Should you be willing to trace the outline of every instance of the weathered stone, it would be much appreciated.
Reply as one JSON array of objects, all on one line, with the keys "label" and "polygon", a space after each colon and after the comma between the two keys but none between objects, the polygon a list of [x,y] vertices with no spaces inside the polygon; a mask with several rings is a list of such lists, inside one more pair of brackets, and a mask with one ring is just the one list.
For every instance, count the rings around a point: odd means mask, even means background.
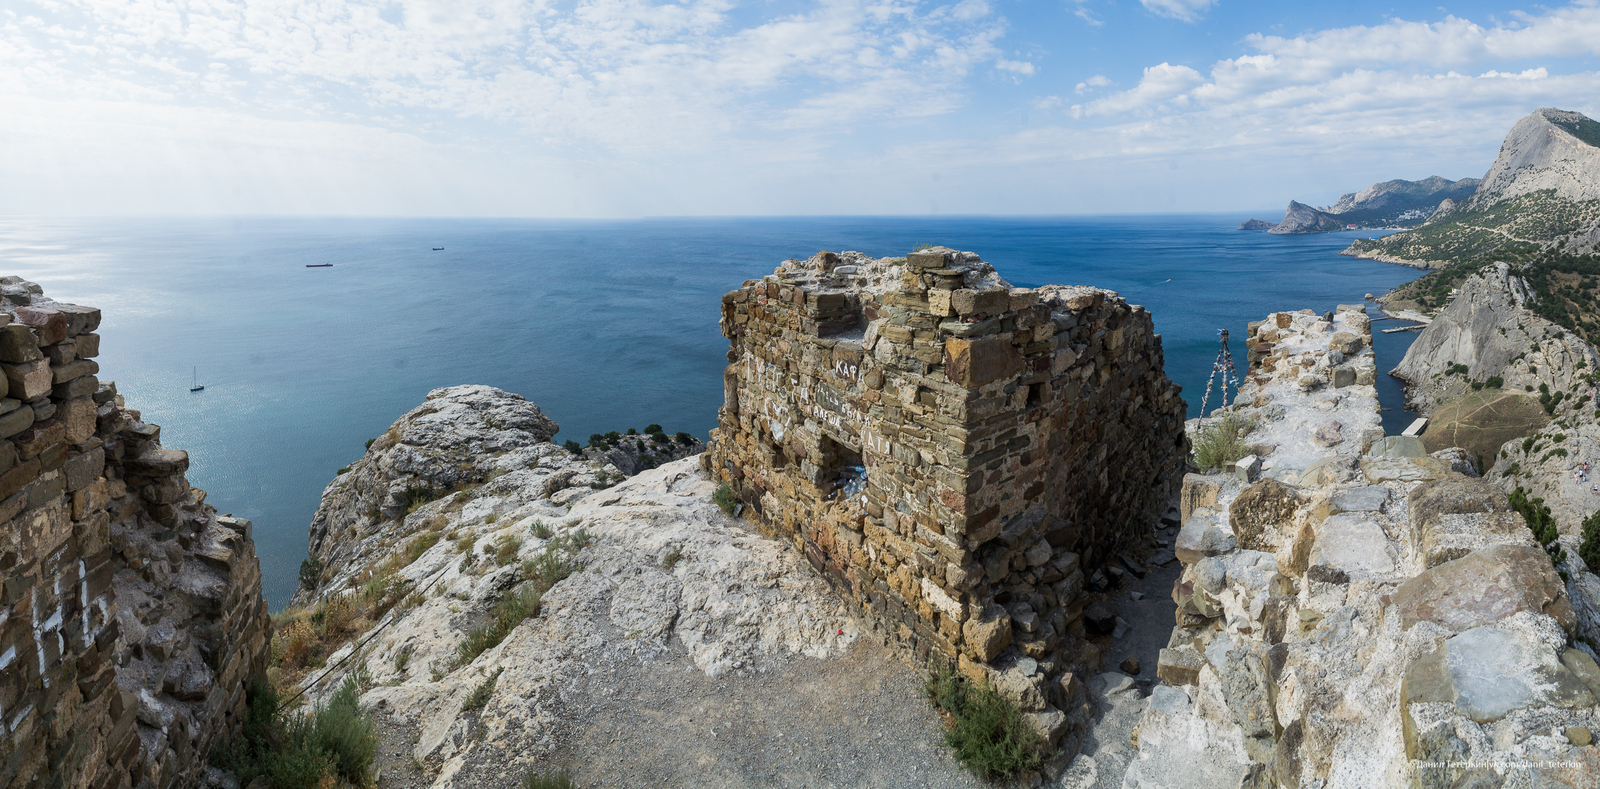
[{"label": "weathered stone", "polygon": [[32,401],[49,395],[53,382],[49,364],[47,360],[40,359],[35,361],[17,364],[8,364],[0,365],[6,377],[9,396],[26,401]]},{"label": "weathered stone", "polygon": [[1361,336],[1348,332],[1336,332],[1330,337],[1329,348],[1349,356],[1359,353],[1364,344]]},{"label": "weathered stone", "polygon": [[1334,388],[1342,388],[1354,385],[1357,383],[1358,374],[1355,370],[1349,367],[1340,366],[1335,368],[1331,371],[1331,383]]},{"label": "weathered stone", "polygon": [[1408,629],[1420,621],[1432,621],[1452,630],[1461,631],[1493,623],[1520,610],[1550,615],[1569,632],[1573,630],[1575,617],[1562,583],[1542,550],[1527,546],[1493,546],[1436,566],[1405,582],[1396,593],[1394,599],[1400,613],[1402,626]]},{"label": "weathered stone", "polygon": [[1220,475],[1206,475],[1190,473],[1184,475],[1180,496],[1180,522],[1186,523],[1196,508],[1216,506],[1219,494],[1225,483],[1225,478]]},{"label": "weathered stone", "polygon": [[978,314],[995,315],[1009,311],[1010,303],[1010,295],[1007,290],[999,288],[976,290],[962,288],[951,292],[951,304],[957,313],[963,316]]},{"label": "weathered stone", "polygon": [[1157,671],[1158,678],[1175,685],[1198,685],[1200,672],[1207,664],[1203,656],[1191,650],[1168,648],[1164,648],[1159,651]]},{"label": "weathered stone", "polygon": [[1569,649],[1562,653],[1561,660],[1562,664],[1587,687],[1596,699],[1600,699],[1600,666],[1586,653],[1578,649]]},{"label": "weathered stone", "polygon": [[1022,359],[1014,345],[1002,338],[985,338],[970,340],[958,338],[950,338],[945,341],[945,361],[946,375],[950,382],[965,387],[979,387],[997,380],[1015,375],[1022,370]]},{"label": "weathered stone", "polygon": [[0,416],[0,438],[8,438],[16,435],[31,427],[34,421],[34,411],[30,408],[18,408]]},{"label": "weathered stone", "polygon": [[15,364],[30,362],[41,359],[42,355],[36,335],[25,324],[9,323],[0,327],[0,362]]},{"label": "weathered stone", "polygon": [[1429,456],[1420,438],[1409,436],[1388,436],[1376,442],[1369,448],[1367,455],[1371,457],[1384,458],[1423,458]]},{"label": "weathered stone", "polygon": [[986,662],[991,661],[1012,642],[1011,620],[1008,611],[997,605],[991,604],[985,607],[981,615],[969,618],[963,625],[964,644],[972,650],[974,658]]},{"label": "weathered stone", "polygon": [[15,309],[14,314],[18,322],[32,329],[38,337],[40,345],[50,345],[67,338],[69,326],[68,317],[60,311],[49,307],[26,306]]},{"label": "weathered stone", "polygon": [[1316,545],[1309,564],[1334,569],[1352,578],[1361,579],[1385,578],[1395,574],[1397,567],[1390,543],[1381,526],[1357,513],[1331,516],[1317,527]]},{"label": "weathered stone", "polygon": [[1465,556],[1477,550],[1493,545],[1519,545],[1537,547],[1532,535],[1519,513],[1498,511],[1494,512],[1473,512],[1458,514],[1439,514],[1428,517],[1421,526],[1412,528],[1413,548],[1420,557],[1424,568],[1430,568]]},{"label": "weathered stone", "polygon": [[1414,482],[1440,479],[1453,473],[1446,463],[1435,458],[1425,457],[1363,457],[1360,461],[1361,471],[1371,483],[1378,484],[1389,482]]},{"label": "weathered stone", "polygon": [[1119,665],[1119,669],[1125,673],[1134,676],[1140,675],[1141,670],[1141,666],[1140,662],[1136,656],[1129,656],[1122,661]]},{"label": "weathered stone", "polygon": [[163,476],[186,473],[190,464],[187,453],[182,450],[153,449],[140,456],[126,461],[126,466],[130,472],[147,476]]},{"label": "weathered stone", "polygon": [[1114,610],[1103,601],[1096,600],[1083,610],[1083,619],[1085,627],[1089,632],[1096,634],[1109,634],[1115,629],[1117,616]]},{"label": "weathered stone", "polygon": [[1237,539],[1233,533],[1219,527],[1212,519],[1202,516],[1193,516],[1186,521],[1174,543],[1174,552],[1178,559],[1185,564],[1193,564],[1201,558],[1226,553],[1237,549],[1238,545]]},{"label": "weathered stone", "polygon": [[1489,626],[1468,629],[1447,641],[1445,662],[1456,694],[1454,701],[1460,713],[1480,723],[1496,720],[1514,710],[1537,704],[1569,708],[1593,707],[1596,700],[1584,684],[1559,662],[1551,648],[1521,632]]},{"label": "weathered stone", "polygon": [[1327,420],[1316,426],[1311,436],[1312,442],[1321,447],[1331,447],[1340,443],[1343,439],[1341,433],[1341,426],[1339,422],[1332,420]]},{"label": "weathered stone", "polygon": [[1280,529],[1291,525],[1297,508],[1303,503],[1300,491],[1275,479],[1267,478],[1258,481],[1242,491],[1229,507],[1229,523],[1240,547],[1249,550],[1274,551],[1281,542]]}]

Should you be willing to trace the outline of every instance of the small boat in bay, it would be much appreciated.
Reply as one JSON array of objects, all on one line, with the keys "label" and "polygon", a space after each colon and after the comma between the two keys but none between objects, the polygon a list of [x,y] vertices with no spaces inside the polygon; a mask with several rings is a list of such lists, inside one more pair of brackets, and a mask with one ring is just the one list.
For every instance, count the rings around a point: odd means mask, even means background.
[{"label": "small boat in bay", "polygon": [[310,268],[327,267],[331,267],[334,265],[330,263],[326,263],[324,264],[306,264],[305,268],[306,267]]},{"label": "small boat in bay", "polygon": [[195,392],[204,390],[205,386],[199,383],[197,377],[197,366],[193,370],[192,386],[188,391]]},{"label": "small boat in bay", "polygon": [[432,251],[443,251],[445,247],[435,247],[437,248],[432,248]]}]

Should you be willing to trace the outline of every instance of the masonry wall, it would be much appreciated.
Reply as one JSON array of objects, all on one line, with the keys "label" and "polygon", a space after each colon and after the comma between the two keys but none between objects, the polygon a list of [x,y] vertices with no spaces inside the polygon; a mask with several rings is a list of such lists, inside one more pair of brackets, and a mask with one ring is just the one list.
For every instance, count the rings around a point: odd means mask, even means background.
[{"label": "masonry wall", "polygon": [[793,261],[723,297],[721,327],[730,340],[723,406],[705,458],[708,468],[730,484],[758,517],[783,534],[848,597],[923,658],[942,653],[972,676],[1005,674],[1025,656],[1038,665],[1018,692],[1051,740],[1073,732],[1083,715],[1072,672],[1097,671],[1098,655],[1083,641],[1080,617],[1085,574],[1148,527],[1166,506],[1187,449],[1182,436],[1185,405],[1164,373],[1161,345],[1148,313],[1107,291],[1085,287],[1013,288],[975,254],[936,247],[894,260],[822,253],[806,261]]},{"label": "masonry wall", "polygon": [[100,310],[50,301],[34,283],[0,277],[0,563],[0,733],[0,787],[166,787],[194,784],[212,747],[237,733],[249,677],[265,670],[270,626],[248,521],[218,516],[186,479],[187,453],[161,448],[159,427],[141,422],[139,411],[126,408],[113,383],[97,380]]}]

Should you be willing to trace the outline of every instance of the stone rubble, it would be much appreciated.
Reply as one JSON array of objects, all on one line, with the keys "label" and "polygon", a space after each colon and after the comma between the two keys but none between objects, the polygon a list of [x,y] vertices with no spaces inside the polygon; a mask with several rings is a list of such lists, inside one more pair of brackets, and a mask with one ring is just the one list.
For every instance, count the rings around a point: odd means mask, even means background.
[{"label": "stone rubble", "polygon": [[[1262,477],[1247,484],[1231,474],[1187,475],[1181,496],[1183,525],[1174,550],[1186,569],[1173,591],[1178,619],[1155,670],[1162,681],[1137,727],[1138,755],[1122,778],[1125,789],[1273,787],[1589,787],[1600,783],[1600,753],[1590,744],[1600,692],[1592,647],[1575,638],[1577,619],[1565,585],[1496,486],[1462,473],[1449,451],[1428,456],[1407,442],[1383,437],[1371,375],[1370,330],[1365,314],[1341,307],[1338,314],[1278,313],[1251,328],[1249,369],[1235,412],[1256,425],[1244,440],[1273,447],[1264,457]],[[1340,439],[1325,446],[1315,435],[1330,417],[1341,425]]]}]

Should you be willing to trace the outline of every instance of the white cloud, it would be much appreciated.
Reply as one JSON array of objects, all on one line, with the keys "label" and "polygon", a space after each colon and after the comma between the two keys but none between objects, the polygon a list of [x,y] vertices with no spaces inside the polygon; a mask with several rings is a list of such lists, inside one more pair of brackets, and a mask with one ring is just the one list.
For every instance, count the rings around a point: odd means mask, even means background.
[{"label": "white cloud", "polygon": [[1103,75],[1095,75],[1077,84],[1074,89],[1076,93],[1081,95],[1096,88],[1105,87],[1112,84],[1111,80],[1107,77]]},{"label": "white cloud", "polygon": [[1138,111],[1147,111],[1170,102],[1186,103],[1188,92],[1204,83],[1205,79],[1199,72],[1190,67],[1163,63],[1144,69],[1143,77],[1135,88],[1090,102],[1084,109],[1087,115],[1110,115]]},{"label": "white cloud", "polygon": [[1191,22],[1198,20],[1217,0],[1140,0],[1141,4],[1147,9],[1159,15]]}]

